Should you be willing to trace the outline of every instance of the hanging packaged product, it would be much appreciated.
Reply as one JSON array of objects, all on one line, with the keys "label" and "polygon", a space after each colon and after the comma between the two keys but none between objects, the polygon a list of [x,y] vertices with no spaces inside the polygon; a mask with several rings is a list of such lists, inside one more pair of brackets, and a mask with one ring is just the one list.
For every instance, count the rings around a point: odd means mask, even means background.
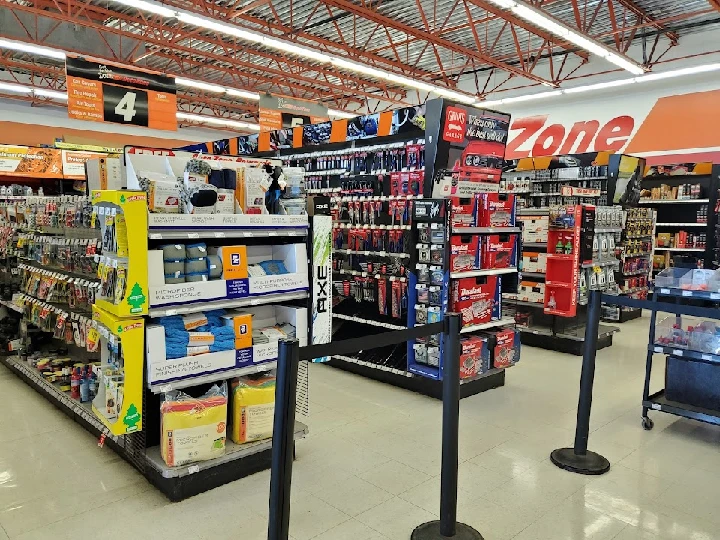
[{"label": "hanging packaged product", "polygon": [[477,206],[477,198],[469,198],[451,197],[451,224],[453,228],[472,227],[476,226],[477,222],[476,218]]},{"label": "hanging packaged product", "polygon": [[232,392],[232,421],[231,440],[237,444],[241,444],[272,438],[274,414],[276,381],[274,376],[264,376],[259,378],[243,377],[233,380],[231,384]]},{"label": "hanging packaged product", "polygon": [[161,417],[161,455],[167,466],[177,466],[216,458],[223,455],[225,451],[227,415],[227,383],[223,382],[220,386],[214,385],[202,397],[194,398],[180,391],[167,393],[160,407]]}]

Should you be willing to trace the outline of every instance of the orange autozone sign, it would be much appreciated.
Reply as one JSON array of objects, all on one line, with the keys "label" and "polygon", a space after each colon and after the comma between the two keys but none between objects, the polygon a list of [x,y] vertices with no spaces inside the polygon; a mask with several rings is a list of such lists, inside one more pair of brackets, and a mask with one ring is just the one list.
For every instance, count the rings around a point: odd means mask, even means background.
[{"label": "orange autozone sign", "polygon": [[644,155],[678,154],[720,149],[720,89],[674,95],[654,95],[644,94],[621,96],[611,103],[599,104],[590,100],[584,104],[561,105],[535,104],[534,110],[551,112],[529,116],[512,112],[509,141],[507,145],[506,159],[605,151]]}]

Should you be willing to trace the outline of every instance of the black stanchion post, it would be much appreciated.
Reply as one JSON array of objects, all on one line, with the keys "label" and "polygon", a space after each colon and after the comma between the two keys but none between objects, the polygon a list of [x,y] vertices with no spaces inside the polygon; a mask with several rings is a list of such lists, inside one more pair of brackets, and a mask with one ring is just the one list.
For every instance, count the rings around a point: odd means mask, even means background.
[{"label": "black stanchion post", "polygon": [[608,471],[610,467],[609,461],[604,457],[594,452],[588,450],[589,425],[591,409],[597,347],[601,309],[601,291],[592,290],[589,295],[588,311],[583,354],[583,361],[581,370],[580,389],[574,447],[557,449],[551,453],[551,461],[559,467],[572,472],[589,475],[599,475]]},{"label": "black stanchion post", "polygon": [[280,340],[277,369],[275,403],[271,459],[271,469],[269,511],[268,540],[289,540],[290,500],[293,458],[297,384],[299,360],[299,343],[296,339]]},{"label": "black stanchion post", "polygon": [[437,540],[447,538],[459,540],[482,540],[481,534],[468,525],[457,523],[458,450],[459,419],[460,369],[459,365],[461,316],[456,313],[450,313],[445,318],[444,346],[442,374],[443,378],[443,412],[440,520],[426,523],[419,526],[412,533],[411,540]]}]

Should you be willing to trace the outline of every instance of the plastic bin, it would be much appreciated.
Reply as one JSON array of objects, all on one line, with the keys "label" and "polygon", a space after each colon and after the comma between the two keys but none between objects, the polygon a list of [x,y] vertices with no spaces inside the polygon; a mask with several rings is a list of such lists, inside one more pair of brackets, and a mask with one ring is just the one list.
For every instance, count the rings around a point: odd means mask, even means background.
[{"label": "plastic bin", "polygon": [[720,328],[714,321],[703,321],[700,325],[693,327],[692,331],[688,332],[688,348],[695,351],[717,355],[720,354]]},{"label": "plastic bin", "polygon": [[716,271],[707,269],[695,269],[689,271],[680,278],[680,288],[686,290],[707,291],[709,288],[710,281],[715,277]]},{"label": "plastic bin", "polygon": [[682,320],[674,316],[667,317],[656,323],[655,334],[655,340],[656,344],[664,347],[687,348],[689,340],[688,332],[682,326]]},{"label": "plastic bin", "polygon": [[661,271],[656,277],[655,282],[655,288],[680,288],[680,281],[690,270],[686,268],[680,268],[672,267]]}]

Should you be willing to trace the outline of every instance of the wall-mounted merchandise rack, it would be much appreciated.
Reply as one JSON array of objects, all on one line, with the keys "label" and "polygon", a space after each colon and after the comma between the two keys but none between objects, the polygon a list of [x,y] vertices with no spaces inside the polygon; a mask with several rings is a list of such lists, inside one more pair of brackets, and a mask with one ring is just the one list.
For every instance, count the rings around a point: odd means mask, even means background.
[{"label": "wall-mounted merchandise rack", "polygon": [[713,268],[715,259],[714,253],[718,246],[716,235],[718,194],[720,187],[720,166],[709,163],[693,163],[680,166],[661,166],[647,167],[642,179],[639,206],[656,210],[657,224],[655,238],[655,252],[653,256],[653,275],[667,268],[674,266]]},{"label": "wall-mounted merchandise rack", "polygon": [[[60,384],[45,378],[39,366],[13,357],[3,358],[6,365],[129,461],[172,500],[179,500],[269,467],[270,457],[269,440],[247,444],[229,444],[222,455],[200,462],[169,466],[161,455],[161,401],[168,392],[182,391],[196,399],[212,386],[240,376],[269,372],[275,367],[278,338],[287,335],[296,336],[303,346],[309,342],[310,321],[323,319],[310,316],[310,294],[315,306],[328,307],[318,299],[318,264],[308,265],[309,223],[308,215],[190,214],[158,214],[149,212],[146,191],[93,191],[87,225],[96,225],[99,233],[95,253],[78,237],[69,242],[41,240],[50,233],[24,232],[28,227],[22,220],[2,227],[23,240],[15,250],[28,258],[21,272],[38,277],[37,298],[18,294],[12,309],[34,313],[35,305],[56,317],[73,317],[77,307],[67,304],[81,285],[95,294],[92,316],[86,308],[82,335],[99,349],[98,368],[102,374],[94,400],[77,399]],[[164,155],[144,155],[134,164],[132,152],[127,154],[128,169],[140,173],[173,169]],[[63,265],[86,257],[94,262],[94,270]],[[330,230],[327,226],[327,239],[316,236],[314,243],[329,252]],[[52,283],[54,297],[39,292],[43,280]],[[296,438],[307,434],[307,427],[297,422]],[[186,332],[205,321],[208,331]],[[80,258],[57,255],[78,251]],[[176,154],[172,166],[184,166]],[[222,305],[223,312],[211,311]]]}]

